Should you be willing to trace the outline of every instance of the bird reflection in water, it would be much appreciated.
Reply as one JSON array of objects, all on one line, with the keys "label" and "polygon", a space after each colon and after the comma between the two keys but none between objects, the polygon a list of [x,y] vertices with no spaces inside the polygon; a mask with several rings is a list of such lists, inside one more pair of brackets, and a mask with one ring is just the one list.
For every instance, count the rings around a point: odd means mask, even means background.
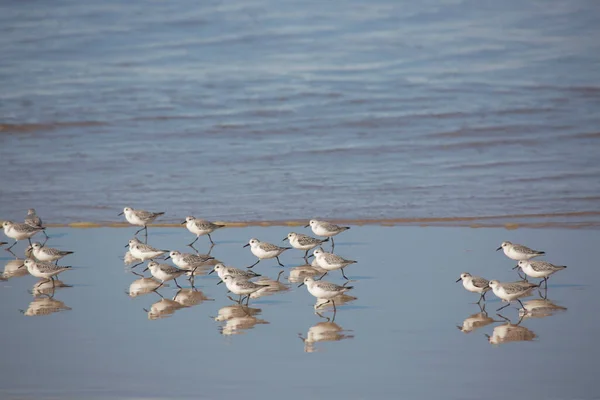
[{"label": "bird reflection in water", "polygon": [[55,299],[51,296],[41,296],[39,297],[35,297],[26,310],[19,310],[26,316],[44,316],[63,311],[71,310],[71,308],[65,305],[64,302]]},{"label": "bird reflection in water", "polygon": [[142,295],[150,293],[156,290],[160,286],[160,282],[152,278],[141,278],[136,280],[131,283],[129,289],[126,293],[132,298]]},{"label": "bird reflection in water", "polygon": [[25,276],[29,274],[27,269],[20,267],[24,265],[24,259],[14,259],[16,260],[11,260],[6,263],[4,268],[4,272],[2,273],[2,277],[6,280],[13,278]]},{"label": "bird reflection in water", "polygon": [[[345,332],[352,332],[350,331],[345,331],[341,326],[334,322],[335,319],[326,318],[326,321],[320,322],[309,328],[306,337],[303,337],[302,334],[297,334],[304,344],[304,351],[308,353],[319,351],[314,345],[319,342],[326,342],[339,341],[345,339],[349,339],[354,337],[354,335],[350,335]],[[321,314],[317,313],[320,317],[324,318]]]},{"label": "bird reflection in water", "polygon": [[318,266],[312,266],[308,264],[291,268],[289,271],[288,281],[292,283],[299,283],[303,282],[305,277],[314,277],[323,275],[326,271]]},{"label": "bird reflection in water", "polygon": [[53,288],[53,282],[43,279],[35,283],[30,293],[35,296],[44,295],[54,296],[55,290],[63,288],[69,288],[73,286],[66,284],[62,281],[57,279],[54,280],[54,286]]},{"label": "bird reflection in water", "polygon": [[184,307],[192,307],[200,304],[206,301],[213,301],[214,299],[209,298],[202,292],[195,289],[183,288],[178,290],[178,291],[173,298],[173,301],[176,301]]},{"label": "bird reflection in water", "polygon": [[155,320],[165,318],[170,316],[174,314],[178,310],[185,307],[178,302],[170,299],[162,298],[162,299],[151,305],[150,310],[146,309],[143,310],[147,312],[149,320]]},{"label": "bird reflection in water", "polygon": [[486,335],[490,344],[497,345],[505,343],[523,341],[531,341],[536,338],[536,334],[527,328],[520,325],[522,321],[521,317],[516,324],[512,324],[509,319],[499,314],[496,315],[508,322],[506,324],[500,325],[495,327],[491,336],[490,335]]},{"label": "bird reflection in water", "polygon": [[219,328],[220,334],[228,336],[246,333],[247,330],[254,328],[255,325],[260,324],[270,324],[266,321],[255,317],[261,313],[261,309],[240,305],[223,306],[218,312],[217,317],[214,317],[215,321],[220,322],[225,322],[225,324]]},{"label": "bird reflection in water", "polygon": [[261,276],[258,280],[254,281],[254,283],[264,287],[257,291],[250,294],[250,299],[255,299],[266,296],[272,295],[279,292],[287,291],[290,289],[289,286],[284,284],[280,282],[280,278],[284,271],[280,271],[276,279],[276,280]]},{"label": "bird reflection in water", "polygon": [[519,316],[524,319],[533,318],[542,318],[554,315],[555,313],[568,310],[567,308],[557,305],[551,301],[546,298],[542,297],[542,298],[530,300],[523,303],[524,308],[519,308]]},{"label": "bird reflection in water", "polygon": [[485,309],[485,303],[482,307],[480,304],[480,312],[471,315],[464,320],[462,326],[457,325],[457,328],[462,332],[466,334],[470,333],[478,329],[486,326],[495,322],[502,322],[489,317]]},{"label": "bird reflection in water", "polygon": [[326,299],[317,299],[314,306],[315,311],[318,310],[323,310],[329,308],[333,309],[334,305],[339,306],[357,300],[357,297],[351,296],[343,293],[333,298],[333,302]]}]

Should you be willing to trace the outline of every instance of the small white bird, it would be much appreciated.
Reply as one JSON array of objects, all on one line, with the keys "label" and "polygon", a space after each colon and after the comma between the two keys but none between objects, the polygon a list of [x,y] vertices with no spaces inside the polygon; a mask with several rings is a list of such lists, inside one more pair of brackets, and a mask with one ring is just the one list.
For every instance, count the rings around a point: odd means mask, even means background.
[{"label": "small white bird", "polygon": [[280,247],[270,243],[262,242],[255,238],[252,238],[244,247],[251,246],[251,251],[259,260],[247,268],[252,268],[260,262],[261,260],[266,259],[276,258],[279,265],[285,267],[280,261],[278,257],[285,251],[292,248],[290,247]]},{"label": "small white bird", "polygon": [[193,277],[195,272],[197,268],[205,266],[207,262],[215,258],[208,255],[187,253],[181,253],[178,251],[171,251],[166,259],[171,258],[176,266],[182,269],[190,271],[190,277]]},{"label": "small white bird", "polygon": [[462,280],[463,286],[466,290],[472,292],[476,293],[480,293],[480,298],[477,304],[480,304],[481,300],[485,300],[485,295],[487,291],[491,290],[488,280],[477,276],[473,276],[469,273],[465,273],[467,272],[461,274],[458,280],[456,280],[457,283]]},{"label": "small white bird", "polygon": [[543,281],[539,284],[545,283],[545,287],[547,288],[547,281],[550,276],[555,273],[568,267],[566,266],[558,266],[544,261],[540,261],[520,260],[516,266],[512,269],[521,268],[526,275],[535,278],[543,278]]},{"label": "small white bird", "polygon": [[334,298],[339,295],[353,288],[353,286],[340,286],[329,282],[323,281],[316,281],[311,277],[306,277],[303,282],[298,287],[305,285],[308,289],[309,293],[318,299],[325,299],[329,301],[327,303],[323,303],[319,306],[322,306],[330,302],[334,303],[333,304],[334,312],[336,312],[336,308]]},{"label": "small white bird", "polygon": [[47,228],[43,227],[34,227],[30,225],[23,223],[15,223],[11,221],[3,221],[3,227],[4,233],[6,236],[15,240],[15,243],[6,249],[7,251],[11,249],[17,242],[21,240],[28,239],[30,246],[31,244],[31,237],[35,235],[36,233],[44,231]]},{"label": "small white bird", "polygon": [[225,226],[221,224],[216,224],[212,222],[202,219],[198,219],[193,216],[188,216],[185,221],[182,222],[182,225],[185,224],[187,229],[192,233],[196,235],[196,239],[188,245],[191,246],[198,240],[201,235],[207,235],[212,245],[215,245],[210,235],[214,231]]},{"label": "small white bird", "polygon": [[331,238],[332,248],[332,252],[334,248],[334,243],[333,236],[334,236],[351,228],[347,226],[343,227],[326,221],[314,220],[314,219],[309,221],[309,224],[304,227],[310,226],[314,234],[318,236],[323,236]]},{"label": "small white bird", "polygon": [[117,215],[123,215],[124,213],[126,219],[130,224],[138,226],[142,226],[142,228],[136,231],[134,235],[136,235],[143,230],[145,230],[147,236],[147,225],[152,223],[155,219],[164,214],[164,212],[151,212],[143,210],[136,210],[130,207],[125,207],[123,211]]},{"label": "small white bird", "polygon": [[[42,219],[36,214],[36,210],[32,208],[30,208],[26,217],[25,218],[24,223],[36,228],[44,228]],[[45,236],[47,240],[49,238],[48,237],[44,230],[42,232]]]},{"label": "small white bird", "polygon": [[65,251],[57,249],[44,246],[38,242],[35,242],[31,244],[32,249],[32,253],[35,258],[40,261],[50,262],[55,261],[57,265],[58,260],[70,254],[75,253],[71,251]]},{"label": "small white bird", "polygon": [[325,252],[322,248],[318,248],[312,253],[317,261],[318,266],[327,271],[318,279],[322,279],[328,272],[333,270],[340,269],[343,276],[347,281],[348,279],[344,273],[343,269],[351,264],[357,263],[357,261],[344,259],[344,258],[339,256],[332,253]]},{"label": "small white bird", "polygon": [[239,278],[250,279],[261,276],[261,275],[254,272],[250,270],[245,270],[239,269],[232,267],[227,267],[222,263],[217,263],[209,273],[210,274],[216,272],[221,280],[226,276],[232,276],[235,278]]},{"label": "small white bird", "polygon": [[517,300],[524,309],[524,307],[519,298],[529,296],[531,289],[540,286],[526,281],[521,281],[506,283],[501,283],[497,280],[489,280],[489,285],[495,295],[504,301],[508,302],[508,304],[496,310],[497,311],[509,306],[513,300]]},{"label": "small white bird", "polygon": [[301,250],[305,250],[304,260],[307,260],[309,250],[321,245],[329,240],[329,238],[321,239],[315,238],[307,235],[291,232],[282,241],[288,240],[293,248]]},{"label": "small white bird", "polygon": [[222,281],[226,284],[228,289],[233,293],[240,296],[238,303],[242,304],[242,295],[247,297],[246,305],[248,305],[249,300],[251,294],[263,288],[263,286],[254,283],[249,281],[242,278],[235,278],[230,275],[223,277]]},{"label": "small white bird", "polygon": [[543,251],[539,251],[533,250],[525,246],[506,241],[502,242],[501,246],[496,249],[496,251],[503,250],[504,254],[509,258],[517,261],[524,260],[528,260],[532,258],[540,256],[546,253]]},{"label": "small white bird", "polygon": [[158,249],[146,244],[141,243],[136,239],[131,239],[129,242],[129,250],[132,256],[137,259],[141,260],[143,261],[131,267],[134,268],[142,263],[147,260],[151,260],[158,257],[168,253],[168,250],[162,250]]},{"label": "small white bird", "polygon": [[152,276],[156,278],[162,282],[155,290],[161,287],[164,283],[168,281],[173,280],[177,287],[181,289],[181,287],[176,280],[176,278],[187,273],[187,270],[183,270],[167,264],[160,264],[154,261],[152,261],[148,263],[148,266],[142,271],[150,270]]},{"label": "small white bird", "polygon": [[51,263],[38,261],[35,261],[31,259],[26,259],[23,264],[27,269],[32,276],[45,279],[47,281],[53,281],[53,289],[55,286],[54,281],[54,277],[60,273],[72,268],[73,267],[67,266],[57,266]]}]

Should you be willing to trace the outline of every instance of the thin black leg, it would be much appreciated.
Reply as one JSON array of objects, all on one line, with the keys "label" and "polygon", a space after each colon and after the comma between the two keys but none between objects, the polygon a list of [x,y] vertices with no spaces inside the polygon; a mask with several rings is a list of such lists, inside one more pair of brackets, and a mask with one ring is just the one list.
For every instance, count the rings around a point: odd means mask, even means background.
[{"label": "thin black leg", "polygon": [[252,265],[246,268],[250,268],[248,269],[252,268],[258,264],[261,260],[259,259],[257,262]]},{"label": "thin black leg", "polygon": [[501,307],[495,311],[497,311],[497,312],[509,306],[510,304],[510,302],[507,303],[509,304],[504,305],[506,306]]},{"label": "thin black leg", "polygon": [[11,248],[14,247],[15,244],[16,246],[17,242],[16,240],[13,244],[14,245],[12,245],[6,249],[4,250],[9,251],[10,251]]},{"label": "thin black leg", "polygon": [[177,287],[181,289],[182,288],[178,283],[176,280],[176,278],[174,278],[174,281]]},{"label": "thin black leg", "polygon": [[55,281],[53,276],[51,276],[52,284],[52,289],[56,288],[55,287]]},{"label": "thin black leg", "polygon": [[250,295],[247,295],[246,302],[246,306],[248,306],[250,297]]},{"label": "thin black leg", "polygon": [[31,238],[28,238],[29,243],[30,247],[32,245]]},{"label": "thin black leg", "polygon": [[346,280],[348,280],[350,279],[345,276],[343,268],[341,269],[340,269],[343,276]]},{"label": "thin black leg", "polygon": [[195,240],[188,244],[190,245],[187,246],[192,246],[193,248],[193,244],[199,239],[198,235]]},{"label": "thin black leg", "polygon": [[328,304],[328,303],[332,301],[333,300],[328,300],[328,301],[324,303],[319,305],[317,308],[320,308]]},{"label": "thin black leg", "polygon": [[134,236],[138,234],[140,232],[145,229],[145,225],[143,228],[141,228],[134,233]]},{"label": "thin black leg", "polygon": [[476,304],[477,304],[479,305],[483,299],[484,297],[484,293],[482,293],[480,297],[480,298]]},{"label": "thin black leg", "polygon": [[330,301],[331,301],[333,305],[334,313],[335,313],[337,312],[335,302],[332,298]]},{"label": "thin black leg", "polygon": [[332,236],[331,238],[332,248],[332,252],[333,252],[335,244],[334,245],[334,240]]},{"label": "thin black leg", "polygon": [[310,250],[306,250],[304,257],[305,262],[308,263],[308,259],[307,259],[309,251]]},{"label": "thin black leg", "polygon": [[153,290],[156,291],[161,287],[163,286],[164,282],[160,282],[162,283]]},{"label": "thin black leg", "polygon": [[319,276],[319,279],[316,280],[320,280],[326,275],[327,275],[328,272],[326,271],[320,278]]},{"label": "thin black leg", "polygon": [[58,260],[55,260],[55,265],[59,264],[58,263]]},{"label": "thin black leg", "polygon": [[280,262],[280,261],[277,255],[276,257],[277,261],[280,266],[283,267],[285,266]]},{"label": "thin black leg", "polygon": [[141,262],[136,264],[131,267],[132,269],[138,266],[143,264],[144,262],[143,261]]},{"label": "thin black leg", "polygon": [[49,240],[49,238],[45,231],[43,230],[42,232],[44,235],[47,241],[48,238]]},{"label": "thin black leg", "polygon": [[210,233],[207,234],[212,245],[214,245],[215,244],[212,239]]},{"label": "thin black leg", "polygon": [[523,309],[525,314],[526,312],[527,314],[527,311],[523,304],[520,300],[521,299],[517,299],[517,300]]}]

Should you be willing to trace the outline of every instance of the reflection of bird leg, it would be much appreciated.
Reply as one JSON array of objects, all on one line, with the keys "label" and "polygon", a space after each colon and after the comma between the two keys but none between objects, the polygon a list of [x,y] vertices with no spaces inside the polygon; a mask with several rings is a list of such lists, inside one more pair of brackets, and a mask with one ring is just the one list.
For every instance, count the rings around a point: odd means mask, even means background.
[{"label": "reflection of bird leg", "polygon": [[208,236],[212,246],[211,247],[215,245],[215,244],[212,239],[210,235],[210,233],[208,233],[207,236]]},{"label": "reflection of bird leg", "polygon": [[195,240],[188,244],[188,246],[189,246],[195,249],[193,245],[199,238],[199,236],[197,236]]},{"label": "reflection of bird leg", "polygon": [[502,315],[498,314],[495,314],[504,320],[509,323],[511,323],[511,321],[507,318]]},{"label": "reflection of bird leg", "polygon": [[349,277],[348,279],[344,273],[344,271],[342,267],[340,270],[343,276],[346,280],[349,280]]},{"label": "reflection of bird leg", "polygon": [[55,288],[55,281],[53,276],[51,276],[52,286],[53,291]]},{"label": "reflection of bird leg", "polygon": [[333,299],[329,300],[332,302],[334,311],[334,316],[335,318],[335,314],[337,310],[336,309],[335,301]]},{"label": "reflection of bird leg", "polygon": [[15,241],[15,243],[9,247],[5,249],[7,251],[11,253],[12,255],[13,253],[13,256],[17,257],[11,250],[13,246],[17,244],[17,241]]},{"label": "reflection of bird leg", "polygon": [[284,270],[281,270],[278,275],[276,281],[277,282],[279,282],[281,276],[284,272]]},{"label": "reflection of bird leg", "polygon": [[321,280],[325,275],[327,275],[328,272],[326,271],[323,275],[318,278],[317,280]]},{"label": "reflection of bird leg", "polygon": [[327,322],[330,322],[330,318],[328,317],[323,316],[321,313],[317,312],[316,313],[317,315],[322,318],[327,320]]},{"label": "reflection of bird leg", "polygon": [[141,262],[136,264],[131,267],[132,269],[138,266],[143,264],[144,262],[143,261]]},{"label": "reflection of bird leg", "polygon": [[238,301],[231,297],[232,296],[227,296],[230,300],[234,302],[238,302]]},{"label": "reflection of bird leg", "polygon": [[301,333],[298,333],[298,337],[303,341],[301,342],[305,342],[306,341],[305,337],[304,339]]},{"label": "reflection of bird leg", "polygon": [[538,290],[538,293],[542,299],[546,300],[547,298],[547,289],[548,288],[544,289],[544,293],[543,296],[540,290]]},{"label": "reflection of bird leg", "polygon": [[328,300],[328,301],[317,306],[317,308],[323,307],[324,306],[333,300]]},{"label": "reflection of bird leg", "polygon": [[487,304],[483,303],[483,307],[481,304],[478,304],[480,309],[480,312],[486,313],[487,314],[485,309],[486,305]]},{"label": "reflection of bird leg", "polygon": [[174,278],[174,282],[178,288],[182,289],[182,287],[177,283],[176,278]]},{"label": "reflection of bird leg", "polygon": [[485,299],[484,298],[485,292],[483,292],[480,297],[480,298],[476,304],[480,305],[481,301]]},{"label": "reflection of bird leg", "polygon": [[213,242],[210,247],[208,253],[207,251],[207,255],[211,256],[209,255],[211,254],[213,247],[214,249],[215,244]]},{"label": "reflection of bird leg", "polygon": [[250,295],[247,295],[246,298],[246,305],[247,307],[249,303]]},{"label": "reflection of bird leg", "polygon": [[310,250],[306,250],[304,257],[305,262],[308,264],[308,257],[307,259],[309,251]]},{"label": "reflection of bird leg", "polygon": [[509,306],[510,304],[510,303],[509,301],[506,305],[501,307],[496,310],[497,311],[499,311]]},{"label": "reflection of bird leg", "polygon": [[276,257],[277,261],[279,265],[279,266],[284,267],[284,266],[280,261],[277,255]]},{"label": "reflection of bird leg", "polygon": [[261,260],[259,259],[257,262],[252,265],[246,268],[250,268],[248,269],[252,268],[258,264]]},{"label": "reflection of bird leg", "polygon": [[332,252],[333,254],[335,244],[334,243],[334,239],[335,238],[331,237],[332,248]]},{"label": "reflection of bird leg", "polygon": [[163,286],[164,282],[161,282],[159,286],[156,287],[153,291],[160,295],[160,297],[163,297],[157,290],[161,287]]},{"label": "reflection of bird leg", "polygon": [[132,270],[131,272],[130,270],[131,273],[135,275],[143,278],[144,276],[145,275],[136,272]]}]

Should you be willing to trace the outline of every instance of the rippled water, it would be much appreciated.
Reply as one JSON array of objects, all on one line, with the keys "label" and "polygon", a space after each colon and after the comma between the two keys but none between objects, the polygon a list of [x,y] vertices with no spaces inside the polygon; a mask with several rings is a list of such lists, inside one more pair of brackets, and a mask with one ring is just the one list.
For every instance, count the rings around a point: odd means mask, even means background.
[{"label": "rippled water", "polygon": [[17,218],[31,205],[53,222],[113,220],[115,210],[125,205],[164,210],[173,221],[188,213],[226,220],[273,220],[314,216],[354,218],[443,217],[566,213],[574,211],[600,211],[599,163],[600,85],[600,3],[589,1],[513,1],[348,1],[341,3],[257,0],[134,4],[120,1],[90,2],[62,1],[51,4],[12,2],[0,3],[0,170],[0,208],[4,218]]},{"label": "rippled water", "polygon": [[[37,280],[30,276],[12,277],[0,284],[0,344],[0,399],[88,399],[279,398],[385,399],[401,397],[427,399],[470,399],[493,398],[594,399],[600,394],[596,381],[598,352],[596,342],[600,331],[595,283],[599,273],[593,255],[599,239],[597,231],[561,230],[438,228],[357,226],[337,237],[336,253],[359,262],[345,269],[353,287],[335,315],[328,306],[320,316],[314,313],[314,298],[292,276],[301,263],[301,251],[288,251],[280,257],[286,268],[279,268],[274,260],[261,261],[253,270],[273,279],[283,270],[280,282],[286,290],[250,301],[249,309],[236,307],[214,274],[195,278],[197,291],[193,291],[186,279],[177,280],[185,288],[179,292],[172,281],[156,293],[128,295],[141,280],[123,265],[124,245],[135,230],[108,228],[78,230],[69,228],[49,229],[49,245],[76,251],[60,263],[75,268],[60,275],[61,281],[73,287],[57,289],[52,297],[30,292]],[[489,292],[484,315],[475,303],[479,295],[466,292],[456,280],[463,271],[503,281],[518,279],[513,262],[494,250],[505,239],[547,251],[547,260],[569,267],[550,278],[546,302],[535,293],[523,302],[538,308],[519,323],[518,304],[502,310],[501,315],[511,321],[511,326],[494,311],[503,304]],[[242,245],[252,236],[278,244],[290,229],[285,227],[226,228],[215,233],[212,255],[230,265],[243,268],[256,260]],[[149,243],[161,248],[184,250],[191,237],[185,229],[150,228]],[[9,269],[15,267],[8,252],[0,251],[0,264]],[[325,279],[340,284],[344,282],[338,270]],[[198,251],[208,252],[206,236],[197,243]],[[15,252],[21,256],[24,244],[15,245]]]}]

